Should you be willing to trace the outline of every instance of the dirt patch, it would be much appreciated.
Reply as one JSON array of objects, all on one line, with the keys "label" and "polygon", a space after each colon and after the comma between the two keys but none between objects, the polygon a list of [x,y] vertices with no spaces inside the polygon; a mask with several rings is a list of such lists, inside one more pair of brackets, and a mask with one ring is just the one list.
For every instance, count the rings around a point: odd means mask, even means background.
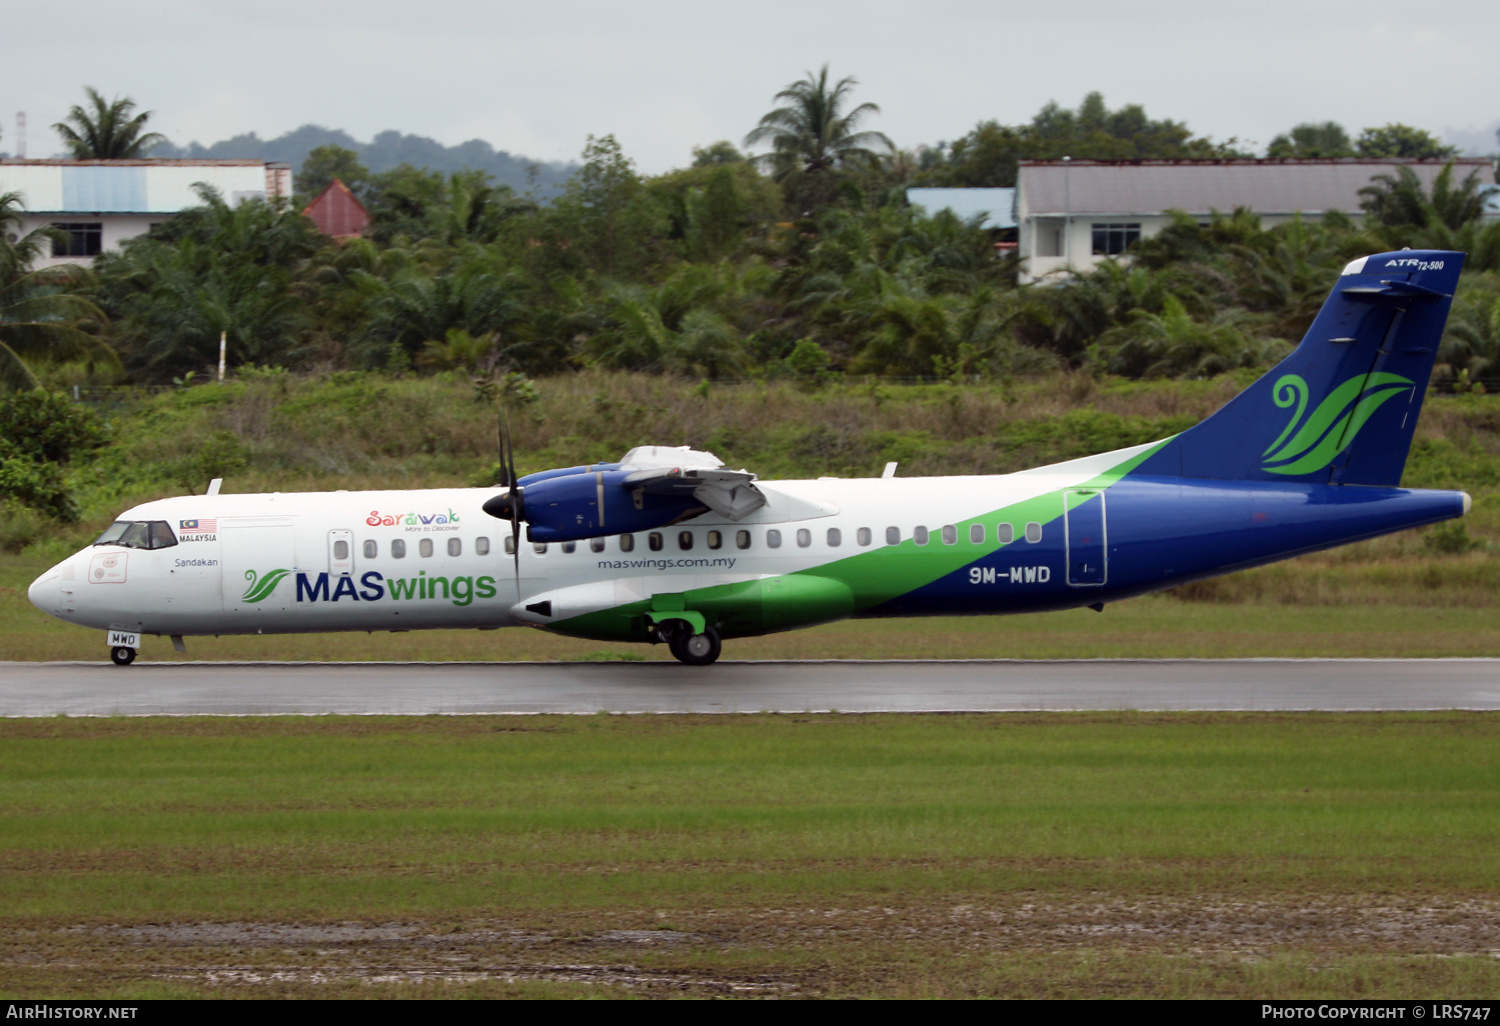
[{"label": "dirt patch", "polygon": [[[1331,987],[1328,966],[1355,965],[1368,993],[1388,964],[1429,987],[1434,965],[1466,966],[1484,987],[1500,979],[1500,899],[1487,896],[1272,896],[1254,900],[1212,895],[1127,897],[1100,893],[1084,896],[1015,895],[1012,900],[963,903],[651,910],[633,909],[517,912],[486,918],[448,916],[389,920],[78,923],[15,923],[0,944],[0,984],[23,990],[22,979],[60,980],[53,991],[85,994],[100,986],[180,986],[195,994],[327,995],[488,994],[501,987],[622,988],[640,997],[684,994],[760,997],[953,994],[1254,996],[1287,980]],[[1255,966],[1287,964],[1306,965],[1269,980]],[[1059,991],[1053,980],[1058,972],[1073,973],[1070,991]],[[1213,990],[1219,979],[1236,979],[1239,991]],[[1179,990],[1161,991],[1161,978],[1175,973]]]}]

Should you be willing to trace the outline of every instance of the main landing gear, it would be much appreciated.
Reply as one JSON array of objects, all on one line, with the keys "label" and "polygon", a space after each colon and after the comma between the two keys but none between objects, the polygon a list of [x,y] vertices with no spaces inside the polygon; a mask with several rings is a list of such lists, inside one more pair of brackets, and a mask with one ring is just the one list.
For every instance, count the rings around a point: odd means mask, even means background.
[{"label": "main landing gear", "polygon": [[135,659],[138,651],[134,648],[123,646],[117,646],[110,649],[110,658],[115,665],[122,666],[130,665]]},{"label": "main landing gear", "polygon": [[704,632],[695,634],[684,631],[669,640],[669,648],[675,658],[688,665],[705,666],[714,663],[719,657],[722,650],[722,642],[718,633],[711,627],[705,627]]}]

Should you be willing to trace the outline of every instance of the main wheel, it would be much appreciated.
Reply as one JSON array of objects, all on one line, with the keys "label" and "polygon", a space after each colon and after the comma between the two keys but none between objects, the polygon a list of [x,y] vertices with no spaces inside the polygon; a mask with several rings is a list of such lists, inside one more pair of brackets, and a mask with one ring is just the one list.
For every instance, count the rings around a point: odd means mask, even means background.
[{"label": "main wheel", "polygon": [[124,666],[131,664],[134,660],[137,654],[137,650],[133,648],[122,646],[111,648],[110,656],[115,665]]},{"label": "main wheel", "polygon": [[703,666],[710,665],[718,659],[722,650],[721,638],[713,627],[707,627],[702,634],[682,634],[669,641],[669,647],[675,658],[688,665]]}]

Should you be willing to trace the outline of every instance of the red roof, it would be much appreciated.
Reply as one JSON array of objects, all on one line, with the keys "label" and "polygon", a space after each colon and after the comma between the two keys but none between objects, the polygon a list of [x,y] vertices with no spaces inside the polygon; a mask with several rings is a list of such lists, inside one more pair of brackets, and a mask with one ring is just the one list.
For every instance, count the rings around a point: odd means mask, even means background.
[{"label": "red roof", "polygon": [[359,236],[372,219],[363,205],[341,181],[335,178],[311,204],[302,212],[311,219],[322,234],[335,238]]}]

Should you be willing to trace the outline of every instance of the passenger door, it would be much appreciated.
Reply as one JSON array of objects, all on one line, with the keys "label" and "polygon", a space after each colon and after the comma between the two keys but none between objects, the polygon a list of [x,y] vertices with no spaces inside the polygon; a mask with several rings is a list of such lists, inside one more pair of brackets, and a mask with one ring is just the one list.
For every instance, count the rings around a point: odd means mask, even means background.
[{"label": "passenger door", "polygon": [[1067,563],[1067,584],[1077,587],[1103,586],[1107,579],[1107,552],[1105,494],[1101,489],[1081,489],[1065,492],[1065,540]]}]

